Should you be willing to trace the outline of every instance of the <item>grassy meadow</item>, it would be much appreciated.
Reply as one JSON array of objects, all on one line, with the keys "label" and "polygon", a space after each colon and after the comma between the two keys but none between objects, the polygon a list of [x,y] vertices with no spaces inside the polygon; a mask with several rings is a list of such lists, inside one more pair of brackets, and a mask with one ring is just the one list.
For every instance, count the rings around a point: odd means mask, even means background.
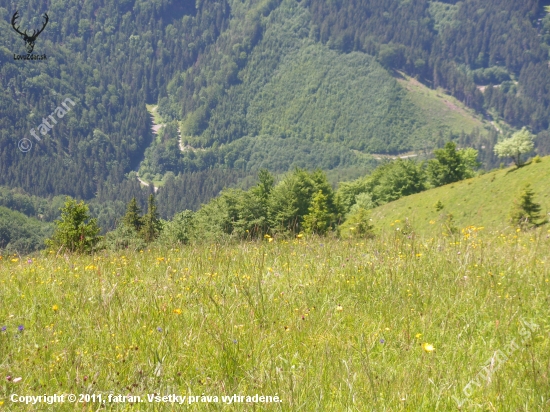
[{"label": "grassy meadow", "polygon": [[[89,256],[64,256],[51,252],[33,257],[3,256],[0,262],[0,383],[0,410],[56,411],[137,410],[158,411],[187,410],[374,411],[446,411],[459,410],[538,411],[550,409],[550,331],[548,298],[550,293],[550,235],[546,228],[524,233],[520,231],[494,232],[470,226],[454,237],[422,237],[393,231],[371,240],[360,241],[326,238],[266,239],[260,242],[208,245]],[[68,403],[25,405],[12,402],[9,396],[54,394],[141,395],[142,403]],[[146,394],[219,396],[219,402],[187,404],[148,403]],[[282,402],[223,404],[223,394],[278,396]]]},{"label": "grassy meadow", "polygon": [[[535,193],[535,201],[541,205],[541,214],[550,217],[550,157],[543,157],[539,163],[533,162],[519,169],[515,167],[499,170],[402,198],[374,209],[372,215],[374,221],[378,223],[380,227],[388,227],[397,219],[404,221],[407,220],[421,233],[434,235],[441,234],[447,215],[452,213],[455,224],[460,228],[475,225],[490,228],[503,228],[509,220],[509,215],[519,194],[528,182]],[[444,208],[438,211],[435,206],[439,200]]]}]

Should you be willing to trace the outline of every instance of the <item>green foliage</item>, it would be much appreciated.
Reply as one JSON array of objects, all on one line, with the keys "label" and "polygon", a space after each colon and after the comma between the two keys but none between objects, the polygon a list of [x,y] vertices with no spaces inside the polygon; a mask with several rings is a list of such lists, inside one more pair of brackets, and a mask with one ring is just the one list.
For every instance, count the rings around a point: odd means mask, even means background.
[{"label": "green foliage", "polygon": [[444,206],[442,202],[439,199],[435,205],[435,210],[438,212],[442,210],[443,210]]},{"label": "green foliage", "polygon": [[310,234],[325,235],[330,227],[331,221],[333,220],[333,216],[329,213],[327,204],[328,196],[323,194],[324,193],[320,190],[312,197],[311,206],[308,208],[309,212],[304,218],[303,223],[303,227],[305,232]]},{"label": "green foliage", "polygon": [[515,225],[526,228],[540,225],[546,223],[546,219],[541,215],[541,205],[534,201],[535,193],[530,184],[527,184],[523,189],[516,200],[514,200],[514,206],[510,214],[511,222]]},{"label": "green foliage", "polygon": [[372,196],[372,200],[378,205],[396,200],[404,196],[408,196],[422,191],[426,189],[426,175],[421,164],[411,160],[406,160],[399,159],[384,164],[377,168],[369,177]]},{"label": "green foliage", "polygon": [[326,207],[325,213],[336,215],[338,214],[334,193],[331,186],[326,179],[326,175],[321,171],[309,172],[301,169],[298,169],[286,175],[283,179],[273,190],[268,205],[268,217],[270,226],[273,230],[297,233],[301,231],[305,216],[309,214],[314,195],[320,191],[327,198],[323,198],[323,202]]},{"label": "green foliage", "polygon": [[438,149],[434,151],[435,159],[428,161],[427,172],[430,183],[435,187],[444,185],[469,178],[475,176],[475,169],[480,165],[476,162],[478,152],[474,149],[457,150],[455,142],[448,142],[443,149]]},{"label": "green foliage", "polygon": [[157,211],[157,207],[155,202],[155,198],[153,194],[150,194],[148,201],[148,209],[146,214],[141,218],[142,226],[140,234],[145,242],[149,243],[157,239],[160,234],[162,230],[162,225]]},{"label": "green foliage", "polygon": [[[443,1],[422,0],[414,1],[392,0],[367,0],[328,2],[324,0],[309,0],[307,4],[312,15],[312,22],[319,31],[318,40],[342,52],[361,51],[378,56],[388,68],[404,70],[409,76],[428,81],[436,89],[441,87],[467,105],[479,111],[488,108],[493,110],[507,122],[519,127],[529,125],[533,130],[542,131],[548,128],[550,116],[550,90],[539,86],[550,83],[550,73],[547,68],[550,19],[544,18],[540,25],[531,23],[541,10],[538,2],[493,0]],[[489,87],[483,92],[476,88],[476,82],[486,84],[506,81],[513,78],[515,82],[505,87]]]},{"label": "green foliage", "polygon": [[383,66],[389,69],[402,69],[406,62],[405,51],[405,46],[401,45],[389,44],[381,44],[379,50],[378,59]]},{"label": "green foliage", "polygon": [[274,177],[266,170],[261,170],[258,175],[259,183],[246,191],[239,189],[226,189],[217,197],[201,207],[194,217],[194,232],[197,238],[211,240],[228,238],[247,239],[260,238],[271,232],[286,232],[297,233],[304,229],[304,221],[307,220],[307,229],[315,233],[325,233],[331,227],[338,212],[333,191],[322,171],[310,172],[297,168],[294,172],[288,174],[274,187]]},{"label": "green foliage", "polygon": [[511,81],[510,73],[504,67],[500,67],[492,67],[485,69],[483,68],[472,71],[472,73],[475,83],[481,85],[489,85],[487,84],[495,85],[499,85],[507,81]]},{"label": "green foliage", "polygon": [[342,182],[339,187],[337,193],[337,199],[342,208],[344,213],[348,213],[357,201],[357,197],[362,193],[368,193],[370,198],[363,200],[368,202],[371,206],[364,205],[365,208],[370,208],[425,190],[427,186],[426,175],[421,164],[411,160],[399,159],[382,164],[372,172],[373,173],[364,177],[351,182]]},{"label": "green foliage", "polygon": [[67,196],[64,206],[61,210],[61,215],[60,219],[55,221],[55,230],[51,238],[46,240],[46,245],[51,248],[56,250],[62,247],[71,252],[82,253],[91,253],[101,238],[98,236],[100,229],[97,225],[97,219],[94,218],[90,219],[88,206],[83,201],[79,202]]},{"label": "green foliage", "polygon": [[456,15],[460,6],[456,4],[449,4],[444,2],[436,1],[430,1],[428,11],[430,16],[433,20],[434,24],[434,29],[439,32],[444,31],[446,26],[451,26],[456,24]]},{"label": "green foliage", "polygon": [[135,229],[126,225],[121,225],[114,230],[107,233],[100,242],[100,248],[112,251],[125,250],[139,251],[145,249],[147,245]]},{"label": "green foliage", "polygon": [[194,212],[189,210],[185,210],[177,214],[169,221],[164,223],[162,232],[158,241],[162,244],[189,244],[196,236],[196,224]]},{"label": "green foliage", "polygon": [[21,212],[22,213],[29,217],[33,217],[46,222],[52,222],[59,217],[59,208],[63,206],[65,198],[62,196],[56,196],[48,198],[44,198],[31,195],[19,188],[15,188],[11,189],[7,187],[0,187],[0,205],[15,211]]},{"label": "green foliage", "polygon": [[374,237],[374,227],[371,216],[370,211],[362,207],[357,207],[348,214],[345,221],[339,228],[339,233],[342,238],[370,238]]},{"label": "green foliage", "polygon": [[0,206],[0,250],[3,253],[15,253],[26,254],[34,251],[43,248],[45,238],[51,236],[52,230],[52,225],[41,222],[34,218],[30,218],[19,212]]},{"label": "green foliage", "polygon": [[135,197],[134,196],[127,206],[126,213],[122,220],[123,226],[133,229],[137,234],[141,231],[144,223],[141,210],[138,205]]},{"label": "green foliage", "polygon": [[499,142],[494,148],[495,153],[500,157],[511,157],[517,167],[521,167],[523,164],[521,160],[521,155],[531,152],[534,147],[534,136],[524,127],[523,129],[513,134],[511,138]]},{"label": "green foliage", "polygon": [[[146,104],[155,102],[161,92],[165,94],[169,82],[176,73],[194,65],[199,55],[229,25],[230,11],[228,1],[182,2],[173,0],[108,2],[85,0],[79,3],[54,1],[47,5],[50,23],[37,42],[35,53],[47,53],[48,59],[20,71],[20,62],[13,61],[13,54],[24,51],[22,39],[12,31],[7,19],[1,23],[2,32],[15,34],[0,38],[0,124],[0,146],[4,149],[0,162],[6,168],[0,175],[0,184],[21,187],[29,193],[42,196],[66,194],[83,199],[92,199],[104,182],[110,179],[113,184],[124,185],[125,174],[133,169],[152,137]],[[77,103],[62,119],[58,119],[52,130],[38,142],[28,132],[38,126],[67,96]],[[25,0],[19,6],[21,27],[38,27],[44,7],[34,0]],[[34,146],[28,153],[18,152],[17,135],[31,139]],[[15,72],[21,72],[19,81],[10,80]]]}]

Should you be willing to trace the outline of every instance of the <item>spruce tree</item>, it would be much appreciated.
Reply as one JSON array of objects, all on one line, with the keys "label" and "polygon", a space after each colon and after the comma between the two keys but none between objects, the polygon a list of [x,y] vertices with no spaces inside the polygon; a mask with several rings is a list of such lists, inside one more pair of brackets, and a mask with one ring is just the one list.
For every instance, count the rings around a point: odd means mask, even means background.
[{"label": "spruce tree", "polygon": [[143,226],[141,232],[143,238],[145,242],[149,243],[155,240],[159,235],[162,229],[162,225],[158,215],[157,208],[155,202],[154,194],[150,194],[148,201],[148,209],[147,214],[143,216]]},{"label": "spruce tree", "polygon": [[129,228],[133,228],[136,232],[140,232],[143,226],[143,219],[141,210],[138,205],[135,197],[134,196],[127,206],[127,210],[125,215],[122,220],[123,225]]},{"label": "spruce tree", "polygon": [[511,213],[511,217],[512,223],[523,227],[538,226],[546,222],[542,217],[541,213],[541,206],[534,201],[535,192],[531,188],[529,183],[524,188],[514,206]]},{"label": "spruce tree", "polygon": [[88,206],[82,201],[78,203],[74,199],[67,197],[63,208],[61,208],[61,218],[55,222],[56,227],[55,231],[50,239],[46,240],[46,245],[54,249],[65,247],[68,251],[73,252],[82,253],[91,252],[101,239],[99,235],[100,229],[97,224],[97,219],[90,219]]}]

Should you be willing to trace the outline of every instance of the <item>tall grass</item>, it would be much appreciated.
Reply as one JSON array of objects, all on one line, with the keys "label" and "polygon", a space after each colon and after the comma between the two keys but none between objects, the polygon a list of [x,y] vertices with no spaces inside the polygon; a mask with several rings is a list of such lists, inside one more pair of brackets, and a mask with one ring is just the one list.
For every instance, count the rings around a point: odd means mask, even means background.
[{"label": "tall grass", "polygon": [[[368,241],[310,238],[221,245],[209,245],[83,257],[50,255],[27,258],[4,256],[0,262],[0,326],[7,326],[0,334],[0,410],[99,410],[99,403],[24,406],[10,402],[10,394],[31,395],[62,393],[141,395],[145,402],[138,404],[106,403],[106,410],[180,410],[178,405],[146,402],[146,393],[220,396],[220,403],[198,403],[181,408],[197,410],[379,411],[457,410],[456,398],[465,400],[462,410],[536,411],[549,409],[550,349],[549,345],[550,241],[547,231],[490,233],[471,226],[455,237],[423,238],[393,232]],[[504,350],[514,340],[520,347],[467,397],[463,389],[478,374],[497,350]],[[282,403],[222,405],[221,396],[235,394],[280,396]],[[540,327],[525,340],[520,336],[522,318]]]}]

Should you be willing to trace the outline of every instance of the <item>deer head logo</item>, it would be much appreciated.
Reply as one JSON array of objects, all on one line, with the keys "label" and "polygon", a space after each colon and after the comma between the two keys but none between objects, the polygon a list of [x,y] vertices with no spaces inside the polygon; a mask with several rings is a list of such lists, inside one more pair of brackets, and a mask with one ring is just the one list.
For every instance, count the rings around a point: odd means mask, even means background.
[{"label": "deer head logo", "polygon": [[32,53],[36,39],[45,28],[49,20],[47,13],[44,13],[44,18],[45,20],[41,29],[37,30],[33,30],[32,35],[28,35],[26,30],[23,32],[19,31],[19,26],[16,27],[16,21],[19,16],[17,10],[12,18],[11,23],[14,30],[23,37],[24,42],[25,40],[26,48],[28,53]]}]

